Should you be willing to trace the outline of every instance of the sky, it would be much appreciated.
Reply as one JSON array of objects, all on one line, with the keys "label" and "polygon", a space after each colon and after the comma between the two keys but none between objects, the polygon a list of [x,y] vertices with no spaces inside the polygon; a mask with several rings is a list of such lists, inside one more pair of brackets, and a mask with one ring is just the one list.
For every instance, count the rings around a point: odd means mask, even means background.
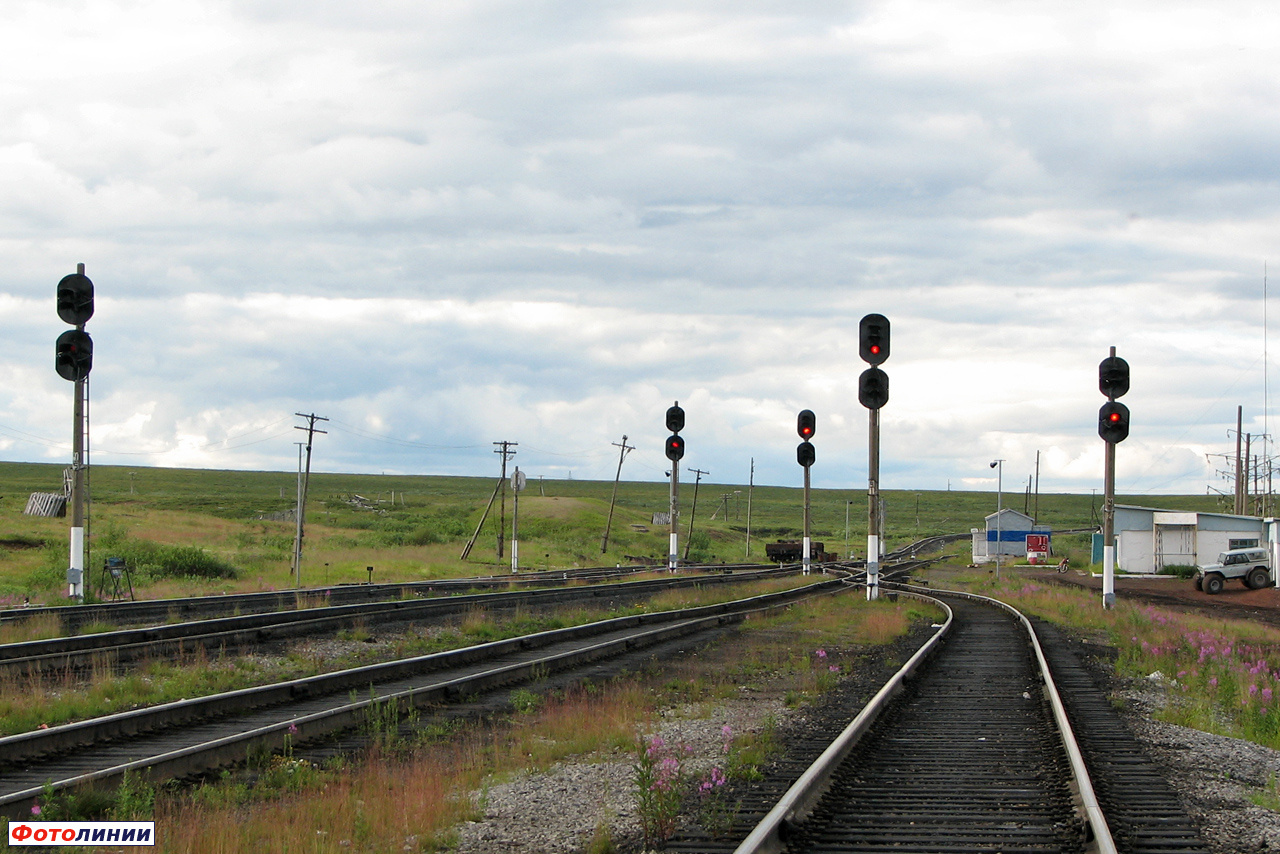
[{"label": "sky", "polygon": [[322,415],[311,464],[315,471],[498,476],[495,442],[517,442],[511,463],[533,478],[613,479],[626,435],[623,480],[665,480],[665,410],[677,400],[687,413],[682,480],[798,486],[796,413],[816,412],[814,486],[866,491],[869,412],[858,403],[858,319],[873,311],[891,319],[890,400],[881,411],[881,488],[1023,491],[1038,470],[1040,492],[1103,491],[1097,365],[1114,348],[1131,365],[1131,436],[1116,448],[1120,494],[1228,492],[1238,405],[1249,435],[1269,433],[1269,270],[1278,260],[1280,126],[1280,5],[1251,2],[937,2],[433,0],[6,0],[0,11],[0,459],[70,463],[73,385],[54,373],[55,284],[82,262],[96,289],[89,427],[92,464],[296,471],[306,414]]}]

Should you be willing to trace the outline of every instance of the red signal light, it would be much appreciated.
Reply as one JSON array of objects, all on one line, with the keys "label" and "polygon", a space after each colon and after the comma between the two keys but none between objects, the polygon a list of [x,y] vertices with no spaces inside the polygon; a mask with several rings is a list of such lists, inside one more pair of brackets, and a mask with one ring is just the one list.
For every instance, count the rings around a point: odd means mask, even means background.
[{"label": "red signal light", "polygon": [[1108,417],[1110,422],[1115,423],[1119,422],[1122,418],[1118,412],[1111,412]]},{"label": "red signal light", "polygon": [[878,355],[881,351],[881,347],[877,344],[873,344],[870,348],[870,352],[874,355]]}]

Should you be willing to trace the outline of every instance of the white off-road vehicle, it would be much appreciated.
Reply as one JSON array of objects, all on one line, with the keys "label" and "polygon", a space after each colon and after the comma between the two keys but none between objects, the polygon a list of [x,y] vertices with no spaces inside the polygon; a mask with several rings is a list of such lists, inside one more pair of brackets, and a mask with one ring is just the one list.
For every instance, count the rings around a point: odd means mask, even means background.
[{"label": "white off-road vehicle", "polygon": [[1218,563],[1199,567],[1194,577],[1195,588],[1209,594],[1216,594],[1222,591],[1226,580],[1240,578],[1249,589],[1259,589],[1272,583],[1270,555],[1268,549],[1261,547],[1233,549],[1219,554]]}]

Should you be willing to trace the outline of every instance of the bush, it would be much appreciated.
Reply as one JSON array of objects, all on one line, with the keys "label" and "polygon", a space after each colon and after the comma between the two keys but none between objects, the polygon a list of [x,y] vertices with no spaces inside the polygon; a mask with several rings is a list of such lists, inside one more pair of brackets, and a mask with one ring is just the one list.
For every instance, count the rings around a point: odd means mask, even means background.
[{"label": "bush", "polygon": [[1193,577],[1199,569],[1196,565],[1174,564],[1167,564],[1159,570],[1159,574],[1164,575],[1172,575],[1182,579],[1189,579]]},{"label": "bush", "polygon": [[235,578],[238,574],[237,568],[229,562],[198,547],[159,544],[148,541],[129,538],[117,540],[109,549],[98,548],[95,558],[102,559],[108,556],[123,558],[137,576],[143,576],[155,579],[189,577],[212,578]]}]

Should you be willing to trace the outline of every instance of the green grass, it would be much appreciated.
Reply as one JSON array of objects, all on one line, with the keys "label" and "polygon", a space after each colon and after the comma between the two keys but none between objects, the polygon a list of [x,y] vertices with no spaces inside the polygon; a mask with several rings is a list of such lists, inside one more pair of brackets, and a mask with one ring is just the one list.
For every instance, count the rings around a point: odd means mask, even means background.
[{"label": "green grass", "polygon": [[[293,507],[296,483],[294,473],[97,466],[92,471],[93,502],[89,512],[90,592],[96,591],[106,556],[124,557],[132,564],[137,595],[153,597],[292,588],[293,522],[270,517]],[[375,581],[400,581],[510,571],[511,500],[507,500],[502,559],[498,557],[499,520],[496,504],[465,561],[459,556],[480,522],[494,486],[494,478],[333,474],[315,473],[311,478],[302,579],[310,587],[367,581],[370,566]],[[611,481],[541,480],[524,491],[520,502],[521,560],[526,569],[612,565],[640,558],[665,561],[669,529],[651,524],[653,513],[667,510],[667,483],[621,482],[606,554],[599,551],[613,485]],[[60,489],[63,466],[0,462],[0,607],[62,600],[69,537],[67,520],[23,516],[28,493]],[[985,492],[885,490],[886,539],[889,549],[932,534],[967,533],[995,508],[995,494]],[[739,562],[748,558],[746,486],[741,484],[704,484],[689,558],[704,562]],[[833,553],[865,551],[866,488],[861,485],[846,490],[812,490],[811,535]],[[762,562],[765,543],[802,536],[802,492],[799,488],[759,486],[751,493],[750,558]],[[1098,501],[1094,496],[1040,495],[1039,521],[1059,529],[1089,527],[1096,519]],[[1211,496],[1165,496],[1155,502],[1171,509],[1218,510]],[[1088,535],[1057,537],[1076,565],[1088,564]],[[1152,498],[1119,498],[1120,502],[1153,503]],[[1023,509],[1015,496],[1005,504]],[[687,499],[682,523],[689,524]]]}]

